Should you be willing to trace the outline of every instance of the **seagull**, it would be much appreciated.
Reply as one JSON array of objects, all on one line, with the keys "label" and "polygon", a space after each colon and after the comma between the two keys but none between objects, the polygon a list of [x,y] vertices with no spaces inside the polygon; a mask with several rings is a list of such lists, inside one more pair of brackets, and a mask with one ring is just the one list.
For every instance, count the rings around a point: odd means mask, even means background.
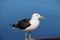
[{"label": "seagull", "polygon": [[44,17],[37,13],[34,13],[31,18],[26,18],[19,21],[17,21],[19,22],[11,25],[13,28],[18,28],[25,31],[25,40],[29,40],[27,38],[27,32],[29,32],[29,39],[32,40],[33,40],[31,37],[31,32],[35,30],[39,27],[40,22],[39,19],[44,19]]}]

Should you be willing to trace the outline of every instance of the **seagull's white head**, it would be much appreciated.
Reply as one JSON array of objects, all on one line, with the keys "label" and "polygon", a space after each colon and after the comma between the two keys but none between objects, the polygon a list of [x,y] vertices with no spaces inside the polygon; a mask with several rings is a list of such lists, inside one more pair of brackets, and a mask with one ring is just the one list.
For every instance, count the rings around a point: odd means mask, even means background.
[{"label": "seagull's white head", "polygon": [[32,18],[37,19],[43,19],[45,18],[37,13],[34,13],[32,16]]}]

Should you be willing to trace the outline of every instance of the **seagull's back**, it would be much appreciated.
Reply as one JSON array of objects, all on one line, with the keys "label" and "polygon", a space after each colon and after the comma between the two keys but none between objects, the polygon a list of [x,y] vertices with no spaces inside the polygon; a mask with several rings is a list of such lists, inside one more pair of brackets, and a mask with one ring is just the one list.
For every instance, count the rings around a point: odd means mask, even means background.
[{"label": "seagull's back", "polygon": [[19,29],[24,29],[30,26],[32,24],[29,23],[30,19],[24,19],[20,21],[19,21],[17,25],[17,27],[21,28]]},{"label": "seagull's back", "polygon": [[25,18],[27,19],[23,19],[19,21],[18,22],[17,24],[13,24],[12,27],[18,28],[21,29],[25,29],[31,25],[29,22],[30,20],[30,18]]}]

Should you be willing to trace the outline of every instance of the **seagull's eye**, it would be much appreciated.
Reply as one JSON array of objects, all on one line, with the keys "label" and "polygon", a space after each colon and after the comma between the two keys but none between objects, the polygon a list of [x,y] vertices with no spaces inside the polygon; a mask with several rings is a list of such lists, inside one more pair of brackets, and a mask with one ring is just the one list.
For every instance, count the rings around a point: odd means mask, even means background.
[{"label": "seagull's eye", "polygon": [[37,14],[36,16],[38,16]]}]

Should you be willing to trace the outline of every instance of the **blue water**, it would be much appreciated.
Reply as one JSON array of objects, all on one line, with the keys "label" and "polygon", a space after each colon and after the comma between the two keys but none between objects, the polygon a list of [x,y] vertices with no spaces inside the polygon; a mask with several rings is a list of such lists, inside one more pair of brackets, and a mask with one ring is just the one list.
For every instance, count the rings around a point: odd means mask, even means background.
[{"label": "blue water", "polygon": [[9,24],[11,24],[15,23],[20,20],[24,18],[30,18],[31,17],[33,13],[38,12],[39,14],[44,16],[46,18],[44,20],[40,20],[41,22],[41,23],[38,29],[37,30],[32,32],[32,36],[35,38],[60,38],[60,0],[0,0],[0,40],[24,40],[24,31],[23,31],[19,29],[14,29],[9,26]]}]

